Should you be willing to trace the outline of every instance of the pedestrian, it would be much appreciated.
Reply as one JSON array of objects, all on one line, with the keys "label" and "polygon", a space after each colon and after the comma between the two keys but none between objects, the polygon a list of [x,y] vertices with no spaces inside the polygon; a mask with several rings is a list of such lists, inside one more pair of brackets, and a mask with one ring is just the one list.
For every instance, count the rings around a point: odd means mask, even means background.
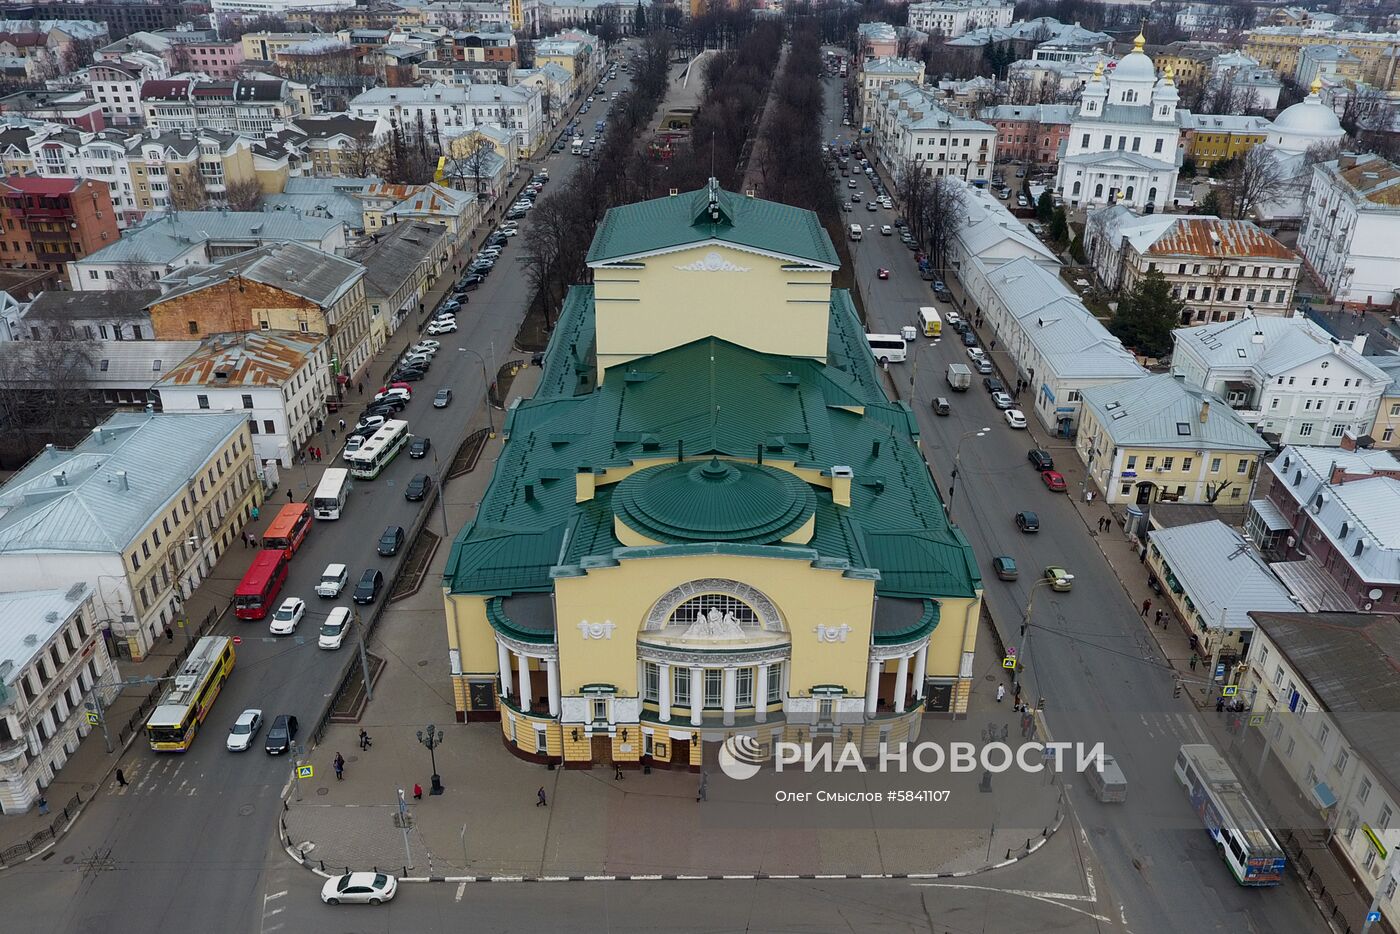
[{"label": "pedestrian", "polygon": [[372,741],[367,732],[367,731],[362,728],[359,734],[359,742],[361,750],[367,750],[372,745]]},{"label": "pedestrian", "polygon": [[164,632],[168,642],[173,642],[173,632],[171,627],[167,624],[164,628]]},{"label": "pedestrian", "polygon": [[1216,705],[1216,709],[1215,707],[1217,713],[1223,712],[1225,704],[1223,696],[1217,698]]},{"label": "pedestrian", "polygon": [[1141,614],[1142,618],[1146,619],[1148,613],[1151,608],[1153,602],[1149,599],[1145,599],[1142,603],[1141,608]]},{"label": "pedestrian", "polygon": [[708,774],[708,770],[702,770],[701,777],[697,792],[697,802],[707,801]]},{"label": "pedestrian", "polygon": [[258,521],[260,514],[260,510],[256,505],[251,508],[251,517],[253,521]]},{"label": "pedestrian", "polygon": [[1198,656],[1194,653],[1190,656],[1189,664],[1190,670],[1193,671],[1196,669],[1198,662]]},{"label": "pedestrian", "polygon": [[547,798],[544,786],[540,786],[537,791],[537,798],[536,807],[547,807],[548,805]]},{"label": "pedestrian", "polygon": [[364,391],[364,385],[362,381],[357,384],[357,394],[362,396]]},{"label": "pedestrian", "polygon": [[337,433],[337,429],[332,428],[330,433],[332,437],[333,442],[335,441]]},{"label": "pedestrian", "polygon": [[249,542],[251,547],[256,548],[258,544],[257,536],[251,533],[249,535]]},{"label": "pedestrian", "polygon": [[314,454],[314,459],[319,463],[322,459],[322,452],[318,445],[317,447],[313,448]]},{"label": "pedestrian", "polygon": [[290,502],[294,502],[294,496],[293,491],[289,488],[287,491],[288,501]]},{"label": "pedestrian", "polygon": [[116,780],[119,786],[123,787],[127,786],[128,783],[125,778],[122,769],[118,768],[115,773]]},{"label": "pedestrian", "polygon": [[990,350],[995,351],[996,349],[997,341],[993,339],[990,343]]},{"label": "pedestrian", "polygon": [[343,773],[345,760],[341,754],[337,751],[333,764],[337,780],[343,780]]},{"label": "pedestrian", "polygon": [[423,791],[420,784],[415,783],[413,790],[413,794],[414,800],[422,800]]},{"label": "pedestrian", "polygon": [[344,431],[346,427],[346,421],[342,418],[338,421],[339,430]]},{"label": "pedestrian", "polygon": [[614,780],[624,780],[624,775],[620,763],[615,763],[615,769]]},{"label": "pedestrian", "polygon": [[1161,626],[1162,620],[1164,614],[1163,610],[1159,609],[1155,611],[1154,620],[1154,625]]},{"label": "pedestrian", "polygon": [[996,700],[999,704],[1004,699],[1006,692],[1005,684],[998,684],[996,695]]},{"label": "pedestrian", "polygon": [[323,430],[324,426],[324,421],[318,417],[316,430],[318,434]]},{"label": "pedestrian", "polygon": [[46,797],[41,795],[37,801],[39,815],[47,815],[49,812],[49,806]]},{"label": "pedestrian", "polygon": [[1139,555],[1140,564],[1141,563],[1145,564],[1145,562],[1147,551],[1146,546],[1140,550]]},{"label": "pedestrian", "polygon": [[241,536],[245,549],[250,547],[249,537],[250,539],[250,533],[245,532]]}]

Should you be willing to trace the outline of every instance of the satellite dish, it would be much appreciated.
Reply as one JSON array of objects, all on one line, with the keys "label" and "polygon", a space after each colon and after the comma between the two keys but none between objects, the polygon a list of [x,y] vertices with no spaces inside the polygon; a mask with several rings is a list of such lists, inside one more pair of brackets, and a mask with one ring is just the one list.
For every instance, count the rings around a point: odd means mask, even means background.
[{"label": "satellite dish", "polygon": [[1368,593],[1368,597],[1372,600],[1379,600],[1383,595],[1383,591],[1378,588],[1373,588]]}]

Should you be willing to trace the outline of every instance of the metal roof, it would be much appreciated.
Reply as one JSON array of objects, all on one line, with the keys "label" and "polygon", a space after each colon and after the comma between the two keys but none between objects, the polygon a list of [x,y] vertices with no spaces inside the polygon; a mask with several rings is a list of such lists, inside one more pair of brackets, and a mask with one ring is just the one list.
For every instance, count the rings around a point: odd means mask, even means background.
[{"label": "metal roof", "polygon": [[112,416],[73,449],[47,448],[0,487],[0,554],[66,553],[70,552],[109,553],[125,550],[155,517],[186,492],[197,471],[247,423],[243,414],[155,414],[119,413]]},{"label": "metal roof", "polygon": [[287,331],[255,331],[215,334],[207,338],[181,363],[156,384],[159,389],[181,386],[254,387],[279,386],[291,379],[322,346],[324,337]]},{"label": "metal roof", "polygon": [[443,225],[419,221],[401,221],[377,232],[375,240],[352,254],[352,258],[366,267],[366,292],[385,297],[392,297],[406,280],[415,276],[421,261],[432,253],[448,234],[447,228]]},{"label": "metal roof", "polygon": [[834,268],[841,263],[829,238],[812,212],[766,200],[745,197],[721,189],[713,178],[708,188],[611,208],[598,227],[586,259],[591,266],[642,254],[670,251],[715,240],[770,255],[790,257]]},{"label": "metal roof", "polygon": [[140,227],[127,230],[117,242],[85,257],[82,262],[86,264],[128,263],[167,264],[183,256],[201,243],[260,243],[272,241],[293,241],[310,245],[319,245],[331,240],[344,223],[339,220],[302,215],[291,212],[184,211],[165,215]]},{"label": "metal roof", "polygon": [[1257,258],[1290,260],[1296,263],[1302,262],[1296,253],[1249,220],[1232,220],[1215,217],[1195,216],[1176,218],[1151,244],[1146,252],[1150,256],[1198,256],[1218,258]]},{"label": "metal roof", "polygon": [[1303,316],[1284,317],[1255,315],[1229,322],[1213,323],[1172,330],[1175,349],[1203,362],[1207,368],[1248,368],[1265,381],[1319,359],[1339,359],[1364,378],[1384,384],[1389,382],[1388,376],[1348,343],[1336,339],[1318,325]]},{"label": "metal roof", "polygon": [[354,261],[292,242],[279,242],[249,250],[210,265],[183,267],[165,278],[173,287],[153,302],[152,307],[237,278],[258,282],[306,299],[324,309],[330,307],[364,275],[364,267]]},{"label": "metal roof", "polygon": [[1253,629],[1249,611],[1290,611],[1296,608],[1288,592],[1247,540],[1237,531],[1216,518],[1209,521],[1149,531],[1149,540],[1157,549],[1208,627],[1244,630]]},{"label": "metal roof", "polygon": [[37,655],[44,652],[50,640],[79,610],[93,595],[85,583],[77,583],[67,590],[45,590],[19,591],[0,594],[0,670],[7,661],[14,665],[0,676],[5,684],[14,685]]},{"label": "metal roof", "polygon": [[23,320],[27,322],[98,319],[129,318],[150,319],[145,310],[150,301],[159,294],[159,289],[111,290],[85,291],[83,292],[49,290],[38,295],[25,311]]},{"label": "metal roof", "polygon": [[[1169,374],[1157,374],[1138,379],[1087,387],[1081,391],[1083,405],[1090,410],[1116,446],[1251,452],[1261,454],[1269,450],[1268,444],[1217,396],[1204,390],[1186,385]],[[1202,420],[1202,410],[1207,404],[1206,419]]]}]

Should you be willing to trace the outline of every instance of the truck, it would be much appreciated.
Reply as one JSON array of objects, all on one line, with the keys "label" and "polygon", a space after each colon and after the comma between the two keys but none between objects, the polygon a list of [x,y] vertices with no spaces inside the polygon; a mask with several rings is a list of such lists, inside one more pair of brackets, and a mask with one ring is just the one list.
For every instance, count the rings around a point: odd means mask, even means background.
[{"label": "truck", "polygon": [[849,227],[849,236],[852,241],[860,241],[863,237],[863,228],[858,224],[851,224]]},{"label": "truck", "polygon": [[584,142],[581,137],[575,137],[571,143],[571,151],[573,155],[581,155],[583,150]]},{"label": "truck", "polygon": [[971,369],[966,364],[958,363],[952,363],[947,366],[946,379],[948,384],[954,391],[963,392],[968,390],[972,381]]}]

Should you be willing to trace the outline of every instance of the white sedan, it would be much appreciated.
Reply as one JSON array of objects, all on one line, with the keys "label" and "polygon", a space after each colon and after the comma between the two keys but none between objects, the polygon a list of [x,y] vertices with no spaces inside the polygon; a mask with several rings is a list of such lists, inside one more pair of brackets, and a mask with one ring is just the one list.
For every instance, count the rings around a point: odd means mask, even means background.
[{"label": "white sedan", "polygon": [[226,744],[227,749],[232,752],[241,752],[247,750],[260,729],[262,721],[262,710],[251,708],[242,712],[230,730]]},{"label": "white sedan", "polygon": [[1018,409],[1009,409],[1004,412],[1004,417],[1009,427],[1013,429],[1025,429],[1027,426],[1027,421],[1023,412]]},{"label": "white sedan", "polygon": [[305,611],[305,604],[302,599],[295,597],[287,597],[275,612],[270,627],[270,632],[275,635],[284,635],[293,633],[304,615]]},{"label": "white sedan", "polygon": [[458,329],[455,320],[449,319],[433,322],[426,330],[426,333],[433,335],[440,335],[453,333]]},{"label": "white sedan", "polygon": [[406,403],[411,401],[411,390],[403,387],[394,387],[383,390],[375,395],[373,401],[380,402],[387,400],[394,400]]},{"label": "white sedan", "polygon": [[417,342],[410,350],[411,352],[424,351],[436,351],[440,349],[441,343],[435,340],[425,339]]},{"label": "white sedan", "polygon": [[977,362],[985,358],[986,354],[982,348],[974,346],[967,348],[967,355],[972,361]]},{"label": "white sedan", "polygon": [[365,903],[377,905],[390,900],[395,896],[397,889],[397,881],[392,875],[374,872],[354,872],[328,879],[323,887],[321,895],[323,902],[333,905],[344,903]]}]

